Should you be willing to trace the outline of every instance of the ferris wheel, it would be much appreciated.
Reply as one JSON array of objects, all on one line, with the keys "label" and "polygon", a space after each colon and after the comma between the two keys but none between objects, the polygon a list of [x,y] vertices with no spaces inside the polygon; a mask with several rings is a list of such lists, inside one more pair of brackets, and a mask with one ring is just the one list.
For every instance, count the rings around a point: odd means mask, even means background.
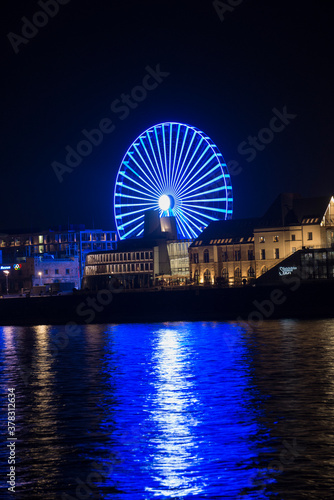
[{"label": "ferris wheel", "polygon": [[116,180],[114,196],[114,214],[119,238],[123,239],[143,236],[145,212],[152,209],[159,211],[160,217],[175,216],[178,238],[189,239],[196,238],[211,221],[231,218],[233,201],[231,179],[225,162],[218,148],[207,135],[195,127],[175,122],[165,122],[154,126],[146,130],[133,142],[123,158]]}]

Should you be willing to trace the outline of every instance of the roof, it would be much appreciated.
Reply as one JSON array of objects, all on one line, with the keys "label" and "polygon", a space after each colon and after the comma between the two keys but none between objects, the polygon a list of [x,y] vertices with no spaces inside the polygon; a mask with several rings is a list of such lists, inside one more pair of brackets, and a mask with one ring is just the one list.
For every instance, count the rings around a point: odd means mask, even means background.
[{"label": "roof", "polygon": [[213,240],[231,239],[240,241],[240,238],[249,238],[253,237],[254,229],[258,224],[260,219],[258,218],[245,218],[247,219],[224,220],[220,220],[210,223],[207,227],[194,241],[190,247],[197,246],[200,240],[202,245],[208,245]]},{"label": "roof", "polygon": [[326,211],[327,207],[330,202],[331,196],[316,197],[310,198],[303,198],[299,195],[294,193],[284,193],[279,195],[261,219],[260,224],[257,228],[274,227],[279,227],[309,223],[319,224]]}]

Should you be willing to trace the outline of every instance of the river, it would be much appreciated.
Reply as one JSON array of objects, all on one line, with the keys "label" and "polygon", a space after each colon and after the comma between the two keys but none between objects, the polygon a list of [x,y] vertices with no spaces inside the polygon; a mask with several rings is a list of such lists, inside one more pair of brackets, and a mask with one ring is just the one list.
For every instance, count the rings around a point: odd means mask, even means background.
[{"label": "river", "polygon": [[334,320],[300,321],[299,320],[264,321],[253,328],[234,322],[198,322],[115,325],[0,327],[1,435],[3,439],[0,452],[1,498],[54,500],[97,498],[107,500],[178,499],[277,499],[281,500],[334,498]]}]

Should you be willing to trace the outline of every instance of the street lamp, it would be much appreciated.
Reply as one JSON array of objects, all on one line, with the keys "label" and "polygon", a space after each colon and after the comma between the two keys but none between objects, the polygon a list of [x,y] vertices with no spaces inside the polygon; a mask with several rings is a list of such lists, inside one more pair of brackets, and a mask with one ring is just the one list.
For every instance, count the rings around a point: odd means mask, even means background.
[{"label": "street lamp", "polygon": [[9,271],[7,270],[5,270],[3,271],[6,276],[6,286],[7,296],[9,293],[9,287],[8,283],[9,275]]},{"label": "street lamp", "polygon": [[42,285],[42,272],[38,272],[38,274],[40,278],[40,285]]}]

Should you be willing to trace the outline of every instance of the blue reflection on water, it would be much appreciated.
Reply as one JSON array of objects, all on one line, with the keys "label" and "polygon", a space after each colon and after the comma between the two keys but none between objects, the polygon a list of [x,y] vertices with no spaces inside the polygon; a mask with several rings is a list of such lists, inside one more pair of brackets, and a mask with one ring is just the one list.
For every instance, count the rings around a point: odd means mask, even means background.
[{"label": "blue reflection on water", "polygon": [[[80,483],[82,495],[88,491],[99,492],[103,499],[134,500],[155,498],[268,499],[265,486],[272,482],[260,457],[272,451],[267,445],[268,435],[261,409],[254,405],[254,383],[250,371],[247,332],[237,325],[230,323],[173,323],[142,325],[95,325],[80,327],[80,333],[57,351],[53,347],[54,337],[65,332],[64,327],[1,328],[2,353],[0,359],[2,373],[1,387],[5,392],[8,385],[15,384],[18,398],[17,412],[18,434],[22,441],[21,460],[18,465],[18,484],[32,490],[31,498],[60,498],[63,491],[75,498]],[[22,377],[22,363],[29,365],[27,384]]]},{"label": "blue reflection on water", "polygon": [[[264,434],[257,421],[258,414],[253,410],[248,389],[248,379],[246,354],[242,329],[232,324],[182,324],[117,326],[109,329],[110,350],[116,352],[121,362],[116,375],[117,384],[113,385],[115,405],[115,436],[120,435],[115,444],[119,461],[110,477],[110,484],[116,484],[121,493],[107,497],[123,499],[127,494],[132,498],[192,498],[238,498],[269,498],[261,492],[268,479],[251,465],[257,454],[258,435]],[[112,354],[110,360],[113,368],[103,367],[109,373],[113,373],[115,360]]]}]

